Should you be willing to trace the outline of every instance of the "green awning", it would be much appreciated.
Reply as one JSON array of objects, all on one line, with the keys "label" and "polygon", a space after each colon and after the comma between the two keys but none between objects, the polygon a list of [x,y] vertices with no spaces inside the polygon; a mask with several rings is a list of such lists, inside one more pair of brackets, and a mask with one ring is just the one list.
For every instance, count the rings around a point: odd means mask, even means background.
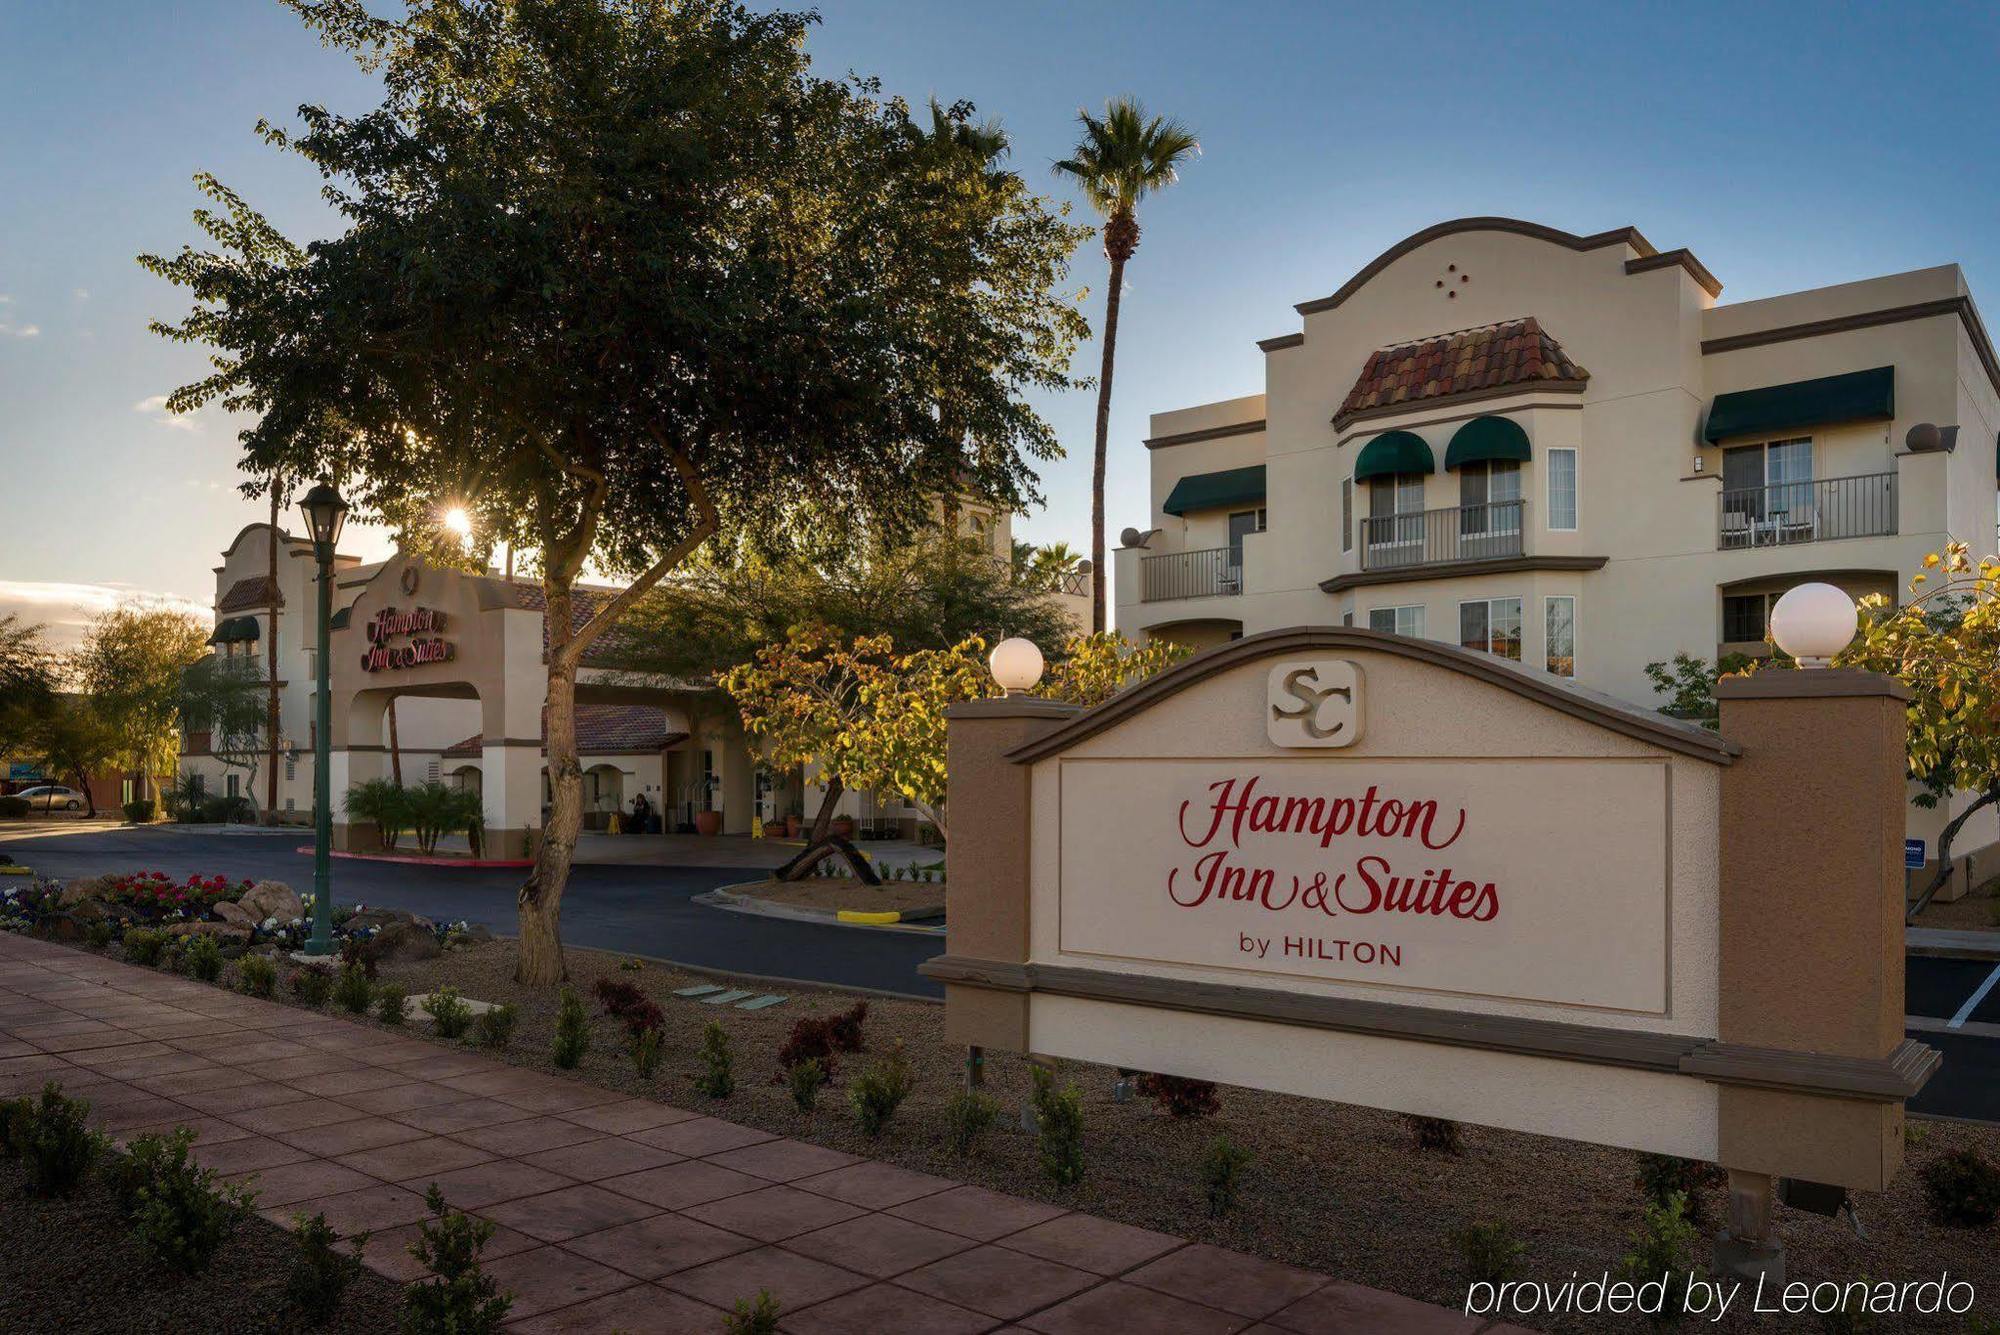
[{"label": "green awning", "polygon": [[260,624],[255,616],[240,616],[225,619],[217,625],[208,642],[210,645],[254,641],[260,638]]},{"label": "green awning", "polygon": [[1408,431],[1391,431],[1375,437],[1363,447],[1356,461],[1353,476],[1357,483],[1376,476],[1402,474],[1430,474],[1436,471],[1434,457],[1429,446],[1420,436]]},{"label": "green awning", "polygon": [[1733,393],[1718,394],[1710,409],[1703,436],[1711,443],[1730,437],[1790,430],[1826,423],[1890,419],[1894,417],[1894,365]]},{"label": "green awning", "polygon": [[340,630],[348,627],[351,619],[351,604],[332,613],[329,623],[331,629]]},{"label": "green awning", "polygon": [[1162,507],[1165,513],[1178,516],[1194,511],[1244,505],[1262,505],[1266,497],[1265,466],[1258,465],[1208,473],[1184,476],[1176,484]]},{"label": "green awning", "polygon": [[1465,423],[1453,436],[1448,447],[1445,467],[1448,472],[1471,462],[1486,460],[1510,460],[1526,462],[1531,458],[1530,441],[1524,429],[1511,419],[1493,416],[1482,416]]}]

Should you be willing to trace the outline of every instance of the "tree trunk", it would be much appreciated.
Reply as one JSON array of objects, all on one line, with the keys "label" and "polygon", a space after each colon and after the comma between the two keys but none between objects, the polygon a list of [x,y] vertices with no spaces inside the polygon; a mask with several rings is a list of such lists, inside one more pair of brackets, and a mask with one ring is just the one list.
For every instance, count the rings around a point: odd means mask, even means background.
[{"label": "tree trunk", "polygon": [[403,786],[395,697],[391,697],[387,706],[387,719],[389,746],[393,780],[399,788]]},{"label": "tree trunk", "polygon": [[77,786],[84,795],[86,804],[86,813],[89,818],[94,818],[98,815],[88,773],[81,768],[77,768],[74,773],[77,782]]},{"label": "tree trunk", "polygon": [[1951,849],[1955,838],[1972,815],[1986,807],[2000,801],[2000,786],[1985,791],[1962,812],[1947,823],[1940,835],[1938,853],[1939,867],[1930,883],[1907,910],[1906,923],[1914,923],[1918,915],[1948,882],[1952,873]]},{"label": "tree trunk", "polygon": [[1105,487],[1109,425],[1117,333],[1125,258],[1118,254],[1111,254],[1096,417],[1092,480],[1091,540],[1091,632],[1100,634],[1106,627],[1106,586]]},{"label": "tree trunk", "polygon": [[842,782],[837,778],[829,781],[825,789],[821,805],[807,834],[805,849],[773,872],[775,879],[790,881],[803,879],[836,847],[830,837],[829,833],[835,809],[844,790]]},{"label": "tree trunk", "polygon": [[268,686],[266,727],[269,759],[265,824],[277,823],[278,799],[280,704],[278,682],[278,593],[279,493],[278,478],[274,475],[271,480],[271,491],[268,574],[270,599],[269,618],[269,635],[266,648]]},{"label": "tree trunk", "polygon": [[552,793],[551,810],[536,851],[535,868],[518,893],[518,959],[516,982],[531,986],[552,986],[567,979],[559,925],[561,896],[569,873],[582,820],[582,785],[575,724],[575,670],[565,650],[572,636],[572,587],[544,578],[548,670],[545,708],[546,758]]}]

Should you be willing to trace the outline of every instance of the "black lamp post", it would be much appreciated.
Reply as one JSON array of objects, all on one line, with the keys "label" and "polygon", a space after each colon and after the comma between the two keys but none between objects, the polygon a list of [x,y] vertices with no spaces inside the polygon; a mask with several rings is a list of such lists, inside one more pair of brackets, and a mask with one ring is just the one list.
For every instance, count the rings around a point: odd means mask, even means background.
[{"label": "black lamp post", "polygon": [[335,549],[350,507],[331,482],[321,481],[302,498],[301,507],[313,543],[318,570],[317,616],[319,649],[317,653],[314,742],[314,805],[315,817],[314,904],[312,933],[304,948],[307,955],[323,956],[333,954],[330,876],[331,816],[330,769],[330,640],[332,605],[332,568]]}]

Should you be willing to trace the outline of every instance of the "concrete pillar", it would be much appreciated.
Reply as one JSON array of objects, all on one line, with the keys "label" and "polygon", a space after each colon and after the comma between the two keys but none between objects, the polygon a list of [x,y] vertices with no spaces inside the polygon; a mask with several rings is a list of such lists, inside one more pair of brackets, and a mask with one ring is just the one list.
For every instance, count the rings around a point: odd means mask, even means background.
[{"label": "concrete pillar", "polygon": [[530,856],[542,823],[542,692],[523,689],[519,673],[507,674],[507,691],[481,697],[482,733],[482,792],[485,856],[492,858],[520,858]]},{"label": "concrete pillar", "polygon": [[[385,726],[386,694],[369,691],[354,692],[345,697],[336,689],[330,697],[329,732],[329,790],[333,815],[332,840],[335,850],[350,852],[378,851],[381,846],[379,832],[372,823],[349,824],[344,797],[351,786],[387,777],[389,771]],[[307,789],[310,793],[310,752],[304,761]]]},{"label": "concrete pillar", "polygon": [[1730,1276],[1782,1278],[1783,1246],[1769,1229],[1772,1175],[1781,1173],[1866,1191],[1885,1188],[1903,1157],[1902,1105],[1899,1099],[1800,1092],[1761,1085],[1759,1074],[1811,1071],[1830,1080],[1846,1073],[1879,1082],[1885,1072],[1917,1071],[1927,1051],[1905,1041],[1901,851],[1905,817],[1905,687],[1884,676],[1852,671],[1800,670],[1725,679],[1718,687],[1721,732],[1743,752],[1723,773],[1721,792],[1722,849],[1718,1045],[1732,1071],[1718,1080],[1718,1155],[1730,1178],[1730,1226],[1717,1238],[1716,1266]]},{"label": "concrete pillar", "polygon": [[748,835],[755,815],[754,758],[743,730],[730,720],[715,725],[709,740],[714,751],[718,777],[716,801],[724,816],[723,833]]}]

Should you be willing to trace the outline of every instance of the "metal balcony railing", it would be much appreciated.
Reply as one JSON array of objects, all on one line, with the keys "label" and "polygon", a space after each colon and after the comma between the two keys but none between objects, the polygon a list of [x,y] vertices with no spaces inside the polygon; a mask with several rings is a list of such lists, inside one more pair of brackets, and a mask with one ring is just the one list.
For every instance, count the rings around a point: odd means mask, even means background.
[{"label": "metal balcony railing", "polygon": [[1894,472],[1785,483],[1721,491],[1719,501],[1718,547],[1724,550],[1783,545],[1869,536],[1892,535],[1898,531],[1897,476]]},{"label": "metal balcony railing", "polygon": [[1242,589],[1242,571],[1231,548],[1223,547],[1141,557],[1141,602],[1149,602],[1240,594]]},{"label": "metal balcony railing", "polygon": [[1369,571],[1456,563],[1522,555],[1526,500],[1511,500],[1362,519],[1362,568]]}]

